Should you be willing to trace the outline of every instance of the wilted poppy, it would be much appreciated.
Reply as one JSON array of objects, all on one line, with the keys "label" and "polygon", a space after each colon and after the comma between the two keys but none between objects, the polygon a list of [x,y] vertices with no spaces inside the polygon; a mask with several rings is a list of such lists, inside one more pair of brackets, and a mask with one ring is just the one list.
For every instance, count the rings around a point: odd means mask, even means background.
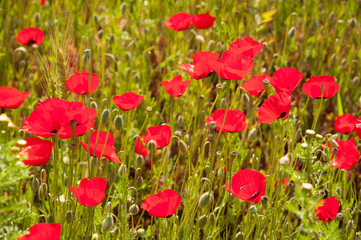
[{"label": "wilted poppy", "polygon": [[99,78],[96,74],[92,73],[90,79],[90,75],[85,69],[83,72],[79,73],[80,72],[76,72],[68,79],[67,79],[65,84],[67,89],[72,92],[79,95],[85,94],[89,94],[89,79],[90,81],[90,93],[93,93],[98,87],[100,83],[100,79]]},{"label": "wilted poppy", "polygon": [[265,176],[261,173],[250,169],[239,170],[232,178],[231,181],[231,188],[229,187],[229,183],[225,183],[226,190],[231,192],[234,196],[244,201],[249,202],[259,203],[263,195],[264,197],[266,186],[266,180]]},{"label": "wilted poppy", "polygon": [[254,64],[254,60],[249,57],[245,57],[242,52],[228,50],[223,53],[221,58],[217,61],[210,62],[209,65],[221,78],[229,80],[240,80],[242,79],[251,73]]},{"label": "wilted poppy", "polygon": [[4,87],[0,87],[0,108],[10,108],[14,109],[20,107],[25,100],[29,97],[30,93],[28,92],[21,92],[15,88],[11,87],[3,86]]},{"label": "wilted poppy", "polygon": [[273,77],[270,82],[273,86],[277,92],[282,92],[287,94],[290,95],[296,88],[300,84],[303,77],[302,73],[293,68],[287,67],[286,68],[282,68],[277,70],[274,74]]},{"label": "wilted poppy", "polygon": [[225,110],[227,109],[219,109],[215,111],[204,121],[210,126],[211,126],[211,122],[214,121],[215,123],[215,129],[219,132],[222,128],[222,132],[230,132],[234,133],[236,132],[240,132],[248,128],[248,126],[245,120],[245,116],[243,112],[240,110],[234,110],[228,109],[228,111]]},{"label": "wilted poppy", "polygon": [[136,108],[142,101],[144,98],[144,96],[139,95],[133,92],[127,92],[129,93],[125,93],[120,96],[117,96],[113,97],[113,101],[121,110],[126,111],[132,110]]},{"label": "wilted poppy", "polygon": [[80,183],[80,187],[69,187],[70,190],[81,204],[84,206],[94,206],[100,204],[103,200],[105,196],[105,191],[107,184],[107,183],[106,179],[99,177],[95,177],[88,180],[87,178],[83,178]]},{"label": "wilted poppy", "polygon": [[258,111],[258,120],[262,123],[271,123],[275,121],[279,118],[286,119],[290,111],[292,98],[288,95],[284,93],[276,93],[265,100],[265,101],[261,106]]},{"label": "wilted poppy", "polygon": [[261,75],[257,75],[252,77],[242,84],[241,87],[247,91],[253,96],[257,97],[261,95],[265,90],[264,89],[263,81],[266,80],[270,80],[271,78],[269,75],[265,74]]},{"label": "wilted poppy", "polygon": [[166,27],[174,30],[177,31],[185,30],[190,26],[192,18],[188,13],[182,12],[181,13],[175,14],[168,20],[165,22],[164,23],[164,24]]},{"label": "wilted poppy", "polygon": [[337,117],[334,123],[334,128],[336,132],[339,132],[344,134],[348,134],[355,131],[356,129],[356,124],[357,120],[356,117],[350,114],[344,114]]},{"label": "wilted poppy", "polygon": [[167,125],[157,125],[159,126],[149,127],[147,130],[143,138],[146,145],[147,144],[152,140],[155,141],[156,145],[156,149],[164,148],[166,146],[170,143],[170,140],[172,135],[171,128]]},{"label": "wilted poppy", "polygon": [[351,169],[358,163],[359,159],[359,152],[356,145],[354,138],[352,138],[346,141],[340,140],[335,140],[338,144],[336,156],[328,163],[333,167],[343,169]]},{"label": "wilted poppy", "polygon": [[316,215],[317,219],[321,220],[322,221],[327,222],[332,220],[336,217],[339,210],[340,205],[339,201],[334,197],[336,196],[332,196],[331,198],[321,200],[321,201],[318,202],[323,205],[317,207],[315,210]]},{"label": "wilted poppy", "polygon": [[40,224],[33,225],[29,230],[29,234],[26,235],[21,237],[17,238],[17,240],[58,240],[60,239],[61,231],[62,226],[58,223],[38,223]]},{"label": "wilted poppy", "polygon": [[249,36],[248,36],[243,39],[238,39],[234,42],[230,44],[229,50],[230,50],[234,53],[242,53],[243,56],[248,57],[254,57],[258,55],[263,48],[264,46],[264,44],[260,43],[259,42],[254,40]]},{"label": "wilted poppy", "polygon": [[195,79],[199,79],[204,78],[210,75],[213,71],[210,65],[211,62],[215,62],[219,58],[219,54],[218,52],[214,53],[205,51],[201,51],[193,54],[193,65],[186,63],[180,65],[177,67],[187,72],[191,77]]},{"label": "wilted poppy", "polygon": [[142,137],[138,137],[136,141],[135,148],[135,153],[136,153],[143,156],[144,157],[146,157],[148,153],[148,151],[146,147],[144,146],[143,142]]},{"label": "wilted poppy", "polygon": [[41,30],[37,28],[25,28],[20,31],[17,36],[16,39],[20,44],[30,46],[34,44],[38,45],[42,43],[43,41],[44,34],[43,34],[42,30]]},{"label": "wilted poppy", "polygon": [[303,92],[308,96],[312,98],[316,98],[317,99],[322,97],[327,99],[331,97],[337,93],[339,89],[339,84],[335,83],[335,79],[334,77],[329,75],[324,75],[326,76],[311,76],[310,80],[303,84],[302,89]]},{"label": "wilted poppy", "polygon": [[33,166],[38,166],[45,165],[50,159],[52,151],[53,144],[52,142],[47,140],[43,140],[37,137],[31,137],[26,139],[26,146],[22,147],[19,153],[20,158],[21,157],[25,159],[21,161],[26,165]]},{"label": "wilted poppy", "polygon": [[167,189],[162,192],[154,195],[149,195],[142,204],[141,208],[145,210],[152,216],[159,218],[166,218],[172,216],[180,205],[181,203],[182,197],[177,194],[174,190],[170,189]]},{"label": "wilted poppy", "polygon": [[192,16],[192,23],[195,28],[200,29],[206,29],[212,27],[216,18],[210,15],[208,11],[207,13],[203,14],[197,14]]},{"label": "wilted poppy", "polygon": [[90,120],[89,117],[89,109],[80,102],[68,101],[57,98],[53,98],[37,104],[36,108],[23,123],[23,128],[25,132],[47,138],[59,134],[60,138],[66,139],[72,137],[74,127],[75,136],[83,135],[89,131],[89,119],[90,121],[90,127],[93,128],[95,124],[95,120],[97,113],[96,109],[90,108]]},{"label": "wilted poppy", "polygon": [[79,140],[79,141],[86,151],[90,150],[90,155],[92,155],[96,157],[100,157],[102,156],[106,158],[111,161],[118,163],[121,163],[116,153],[116,150],[114,146],[113,147],[114,141],[114,137],[112,133],[100,130],[96,130],[91,134],[90,139],[90,146],[87,144]]},{"label": "wilted poppy", "polygon": [[182,96],[191,82],[192,82],[191,80],[187,81],[182,81],[182,77],[181,75],[177,75],[170,81],[161,81],[161,84],[164,88],[167,93],[176,98]]}]

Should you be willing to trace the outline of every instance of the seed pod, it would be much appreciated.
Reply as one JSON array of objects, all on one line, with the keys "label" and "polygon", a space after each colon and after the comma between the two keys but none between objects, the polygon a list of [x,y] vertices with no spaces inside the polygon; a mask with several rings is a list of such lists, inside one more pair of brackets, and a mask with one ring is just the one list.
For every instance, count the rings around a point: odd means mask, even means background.
[{"label": "seed pod", "polygon": [[216,222],[216,217],[214,213],[210,213],[209,217],[209,221],[212,226],[215,226]]},{"label": "seed pod", "polygon": [[132,215],[136,215],[139,211],[139,209],[138,205],[134,204],[130,206],[129,211]]},{"label": "seed pod", "polygon": [[267,196],[262,196],[261,199],[261,203],[265,205],[268,203],[269,199]]},{"label": "seed pod", "polygon": [[342,219],[343,218],[343,214],[341,213],[337,213],[336,218],[338,219]]},{"label": "seed pod", "polygon": [[235,236],[234,240],[244,240],[244,236],[243,232],[238,232]]},{"label": "seed pod", "polygon": [[180,140],[179,142],[178,140],[178,145],[181,153],[185,155],[188,153],[188,147],[184,141]]},{"label": "seed pod", "polygon": [[207,220],[208,220],[206,215],[203,215],[199,217],[198,220],[198,224],[200,228],[202,228],[207,224]]},{"label": "seed pod", "polygon": [[110,117],[110,113],[109,109],[104,109],[101,116],[101,123],[105,125],[109,122]]},{"label": "seed pod", "polygon": [[212,195],[208,192],[206,192],[202,194],[199,199],[199,203],[198,204],[200,208],[202,208],[206,206],[207,206],[210,201],[210,195]]},{"label": "seed pod", "polygon": [[108,232],[114,225],[114,221],[112,216],[110,215],[109,215],[103,220],[102,224],[103,232]]},{"label": "seed pod", "polygon": [[121,130],[123,125],[123,119],[121,115],[117,115],[114,119],[114,126],[115,126],[117,130]]},{"label": "seed pod", "polygon": [[215,129],[216,125],[216,122],[214,121],[210,121],[210,125],[212,129]]},{"label": "seed pod", "polygon": [[249,210],[250,210],[252,214],[257,214],[257,209],[255,205],[251,205],[253,206],[250,206]]}]

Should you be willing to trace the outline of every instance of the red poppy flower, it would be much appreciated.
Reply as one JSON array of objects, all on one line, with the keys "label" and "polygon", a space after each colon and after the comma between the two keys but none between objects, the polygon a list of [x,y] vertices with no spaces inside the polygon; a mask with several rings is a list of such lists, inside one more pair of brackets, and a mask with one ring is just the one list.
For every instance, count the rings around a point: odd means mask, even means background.
[{"label": "red poppy flower", "polygon": [[11,87],[3,86],[1,87],[0,88],[0,108],[10,108],[14,109],[20,107],[25,100],[29,97],[30,93],[28,92],[21,92],[15,88]]},{"label": "red poppy flower", "polygon": [[95,177],[88,180],[87,178],[83,178],[80,183],[80,187],[69,187],[70,190],[81,204],[84,206],[94,206],[100,204],[103,200],[105,196],[105,191],[107,183],[106,179],[99,177]]},{"label": "red poppy flower", "polygon": [[144,146],[143,141],[141,137],[138,137],[135,145],[135,153],[136,153],[143,156],[145,158],[147,156],[148,152],[147,148]]},{"label": "red poppy flower", "polygon": [[275,121],[279,118],[286,119],[290,111],[292,98],[288,95],[284,93],[276,93],[265,100],[265,101],[261,106],[258,111],[258,120],[262,123],[271,123]]},{"label": "red poppy flower", "polygon": [[164,88],[167,93],[176,98],[182,96],[191,82],[192,82],[191,80],[187,81],[182,81],[182,77],[181,75],[177,75],[170,81],[161,81],[161,84]]},{"label": "red poppy flower", "polygon": [[301,81],[303,77],[302,73],[293,68],[286,67],[288,68],[283,68],[279,69],[274,73],[273,77],[270,82],[273,86],[277,92],[282,92],[287,94],[290,95],[301,82]]},{"label": "red poppy flower", "polygon": [[230,50],[234,53],[243,53],[241,54],[245,57],[254,57],[258,55],[263,48],[264,46],[264,44],[260,43],[259,42],[252,39],[251,37],[247,36],[246,38],[242,39],[238,39],[234,42],[230,44],[229,50]]},{"label": "red poppy flower", "polygon": [[245,57],[242,52],[228,50],[223,53],[221,58],[217,61],[210,62],[209,65],[221,78],[229,80],[238,80],[242,79],[248,75],[249,75],[252,70],[254,63],[253,59],[249,57]]},{"label": "red poppy flower", "polygon": [[29,230],[29,234],[26,235],[21,237],[17,238],[17,240],[58,240],[60,239],[61,231],[62,226],[58,223],[38,223],[40,224],[33,225]]},{"label": "red poppy flower", "polygon": [[142,204],[141,208],[145,210],[151,215],[158,218],[166,218],[172,216],[180,205],[181,203],[182,197],[177,194],[176,192],[171,189],[167,189],[162,192],[154,195],[149,195]]},{"label": "red poppy flower", "polygon": [[263,81],[267,79],[268,80],[272,79],[271,78],[269,75],[265,74],[261,75],[257,75],[252,77],[242,84],[241,87],[247,91],[253,96],[257,97],[261,95],[265,90],[264,89]]},{"label": "red poppy flower", "polygon": [[26,139],[26,144],[23,148],[22,146],[18,156],[26,158],[22,161],[25,165],[34,166],[38,166],[45,165],[50,159],[52,151],[53,144],[52,142],[47,140],[43,140],[37,137],[31,137]]},{"label": "red poppy flower", "polygon": [[36,108],[23,123],[23,128],[25,132],[47,138],[59,134],[60,138],[66,139],[72,136],[73,132],[71,124],[74,124],[75,130],[75,136],[83,135],[89,131],[89,120],[91,121],[90,127],[93,128],[95,124],[95,120],[97,113],[97,111],[91,107],[90,112],[91,115],[89,119],[89,109],[80,102],[71,102],[57,98],[49,99],[37,104]]},{"label": "red poppy flower", "polygon": [[318,201],[323,205],[317,207],[315,210],[316,215],[317,219],[321,220],[322,221],[327,222],[332,220],[336,217],[339,210],[340,205],[339,201],[334,197],[336,196],[332,196],[331,198],[320,200],[322,201]]},{"label": "red poppy flower", "polygon": [[[333,159],[329,162],[329,165],[336,168],[345,169],[351,169],[358,163],[359,159],[359,152],[356,145],[354,138],[349,139],[348,141],[336,140],[337,144],[338,143],[337,151],[338,149],[336,156],[332,156]],[[332,148],[332,145],[328,147]]]},{"label": "red poppy flower", "polygon": [[113,101],[121,110],[126,111],[132,110],[136,108],[142,101],[144,98],[145,97],[132,92],[127,92],[129,93],[125,93],[122,95],[113,97]]},{"label": "red poppy flower", "polygon": [[177,31],[185,30],[190,26],[192,18],[188,13],[182,12],[171,16],[171,18],[165,22],[164,23],[164,24],[166,27],[174,30]]},{"label": "red poppy flower", "polygon": [[20,31],[17,36],[16,39],[20,44],[30,46],[34,44],[38,45],[42,43],[43,41],[44,34],[43,34],[42,30],[41,30],[37,28],[25,28]]},{"label": "red poppy flower", "polygon": [[229,183],[225,184],[226,189],[229,193],[230,190],[232,194],[238,198],[244,201],[249,202],[259,203],[263,195],[264,197],[266,186],[266,180],[265,176],[261,173],[250,169],[241,170],[234,175],[231,180],[231,190],[229,187]]},{"label": "red poppy flower", "polygon": [[327,75],[325,76],[311,76],[310,80],[303,84],[302,89],[303,92],[308,96],[312,98],[316,98],[317,99],[322,97],[322,88],[324,88],[323,91],[323,98],[327,98],[326,99],[331,97],[337,93],[339,89],[339,84],[335,83],[335,79],[333,76]]},{"label": "red poppy flower", "polygon": [[219,131],[222,129],[222,132],[230,132],[234,133],[236,132],[240,132],[248,128],[248,126],[245,120],[245,116],[243,112],[240,110],[234,110],[228,109],[227,114],[226,114],[226,109],[219,109],[215,111],[204,121],[210,126],[212,121],[214,121],[216,130]]},{"label": "red poppy flower", "polygon": [[209,63],[214,62],[219,58],[219,54],[218,52],[214,53],[205,51],[201,51],[193,54],[193,65],[186,63],[180,65],[177,67],[187,72],[191,77],[195,79],[199,79],[204,78],[210,75],[213,71]]},{"label": "red poppy flower", "polygon": [[100,79],[99,78],[96,74],[92,73],[91,76],[91,80],[89,74],[85,69],[82,73],[76,72],[68,79],[67,79],[65,84],[67,89],[72,92],[79,95],[85,94],[89,94],[89,78],[91,83],[90,92],[91,93],[95,92],[95,91],[98,87],[100,83]]},{"label": "red poppy flower", "polygon": [[192,16],[192,23],[195,28],[200,29],[206,29],[212,27],[216,18],[210,15],[208,11],[207,13],[203,14],[197,14]]},{"label": "red poppy flower", "polygon": [[335,131],[338,132],[345,134],[348,134],[355,131],[356,129],[356,124],[357,120],[356,117],[350,114],[345,114],[338,116],[335,121],[334,126]]},{"label": "red poppy flower", "polygon": [[171,128],[167,125],[160,125],[153,127],[149,127],[143,138],[145,143],[146,144],[147,144],[152,140],[156,142],[156,149],[164,148],[166,146],[170,143],[170,140],[172,135]]},{"label": "red poppy flower", "polygon": [[114,141],[114,137],[112,133],[100,130],[96,130],[91,134],[90,139],[90,146],[87,144],[79,140],[79,141],[86,151],[90,150],[90,155],[92,155],[96,157],[100,157],[102,156],[106,158],[111,161],[118,163],[121,163],[116,153],[116,150],[114,146],[113,147]]}]

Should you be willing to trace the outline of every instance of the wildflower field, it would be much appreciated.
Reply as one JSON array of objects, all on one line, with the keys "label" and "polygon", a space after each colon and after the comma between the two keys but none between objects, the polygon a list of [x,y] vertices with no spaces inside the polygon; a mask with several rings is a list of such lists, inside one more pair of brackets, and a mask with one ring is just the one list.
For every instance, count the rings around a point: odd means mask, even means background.
[{"label": "wildflower field", "polygon": [[113,0],[106,1],[34,0],[1,0],[0,5],[1,24],[0,38],[0,239],[42,240],[75,239],[300,239],[361,239],[361,166],[360,162],[361,114],[361,1],[309,0],[291,1],[271,0],[228,1],[222,0],[197,1]]}]

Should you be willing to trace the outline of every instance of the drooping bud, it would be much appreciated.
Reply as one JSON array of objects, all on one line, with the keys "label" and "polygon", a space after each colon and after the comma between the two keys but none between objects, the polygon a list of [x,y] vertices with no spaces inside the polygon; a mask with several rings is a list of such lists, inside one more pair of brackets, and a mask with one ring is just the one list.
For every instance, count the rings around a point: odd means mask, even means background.
[{"label": "drooping bud", "polygon": [[93,100],[90,104],[90,107],[97,110],[98,107],[96,102],[94,101]]},{"label": "drooping bud", "polygon": [[138,176],[136,180],[136,185],[139,189],[143,184],[143,177],[142,176]]},{"label": "drooping bud", "polygon": [[211,195],[209,192],[206,192],[204,193],[200,196],[198,204],[200,208],[202,208],[206,206],[207,206],[210,201]]},{"label": "drooping bud", "polygon": [[198,220],[198,224],[200,228],[202,228],[207,224],[207,220],[208,220],[206,215],[203,215],[199,217]]},{"label": "drooping bud", "polygon": [[32,186],[31,184],[33,192],[39,191],[38,190],[40,183],[38,179],[34,177],[32,180]]},{"label": "drooping bud", "polygon": [[154,151],[156,147],[156,142],[154,140],[150,140],[147,145],[148,150],[150,151]]},{"label": "drooping bud", "polygon": [[291,27],[289,31],[288,32],[288,36],[291,40],[295,35],[296,29],[294,28],[296,27]]},{"label": "drooping bud", "polygon": [[103,220],[102,224],[103,232],[108,232],[114,225],[114,221],[112,216],[110,215],[109,215]]},{"label": "drooping bud", "polygon": [[71,211],[67,211],[65,217],[65,219],[67,223],[71,223],[73,219],[73,215]]},{"label": "drooping bud", "polygon": [[46,183],[42,183],[39,188],[38,193],[38,195],[40,200],[45,200],[47,196],[48,192],[48,185]]},{"label": "drooping bud", "polygon": [[121,115],[117,115],[114,119],[114,126],[115,126],[117,130],[121,130],[123,125],[123,119]]},{"label": "drooping bud", "polygon": [[54,223],[55,221],[55,219],[53,215],[49,215],[47,219],[47,222],[50,223]]},{"label": "drooping bud", "polygon": [[137,236],[141,237],[145,235],[145,230],[143,228],[139,228],[137,231]]},{"label": "drooping bud", "polygon": [[111,185],[115,183],[116,179],[116,173],[114,169],[109,175],[108,181],[109,185]]},{"label": "drooping bud", "polygon": [[182,140],[179,140],[178,143],[179,148],[181,153],[185,155],[188,153],[188,147],[186,143]]},{"label": "drooping bud", "polygon": [[119,177],[123,177],[127,172],[127,168],[123,163],[118,169],[118,175]]},{"label": "drooping bud", "polygon": [[214,213],[210,213],[209,217],[209,221],[212,226],[215,226],[216,222],[216,217]]},{"label": "drooping bud", "polygon": [[257,214],[257,209],[255,205],[251,205],[249,209],[250,210],[252,214]]},{"label": "drooping bud", "polygon": [[244,240],[244,236],[243,232],[238,232],[235,236],[235,238],[233,239],[238,240]]},{"label": "drooping bud", "polygon": [[139,209],[138,205],[134,204],[130,206],[129,211],[132,215],[134,215],[138,214],[139,210]]},{"label": "drooping bud", "polygon": [[181,116],[183,115],[179,115],[177,119],[177,122],[178,126],[182,126],[184,121],[183,117]]},{"label": "drooping bud", "polygon": [[104,109],[101,115],[101,123],[105,125],[109,122],[110,118],[110,113],[109,109]]},{"label": "drooping bud", "polygon": [[252,128],[252,130],[251,128],[248,134],[248,141],[252,141],[252,140],[256,139],[257,135],[257,129],[256,128]]},{"label": "drooping bud", "polygon": [[136,165],[137,167],[141,167],[143,165],[143,161],[144,159],[142,155],[138,155],[136,158]]}]

